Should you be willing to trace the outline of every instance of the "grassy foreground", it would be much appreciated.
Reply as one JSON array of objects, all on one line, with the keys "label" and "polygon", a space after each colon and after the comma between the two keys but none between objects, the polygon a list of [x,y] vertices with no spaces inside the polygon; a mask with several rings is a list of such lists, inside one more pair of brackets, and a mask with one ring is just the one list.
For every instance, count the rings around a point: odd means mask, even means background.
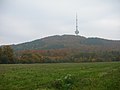
[{"label": "grassy foreground", "polygon": [[103,63],[69,63],[51,64],[5,64],[1,64],[0,67],[0,90],[120,90],[120,62],[105,62]]}]

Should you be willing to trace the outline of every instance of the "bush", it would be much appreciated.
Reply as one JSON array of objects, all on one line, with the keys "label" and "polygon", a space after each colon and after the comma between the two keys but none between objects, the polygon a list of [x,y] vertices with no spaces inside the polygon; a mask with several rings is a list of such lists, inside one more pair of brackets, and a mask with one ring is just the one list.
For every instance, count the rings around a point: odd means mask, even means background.
[{"label": "bush", "polygon": [[73,84],[74,86],[75,77],[70,74],[67,74],[67,75],[61,78],[57,79],[54,81],[53,80],[52,87],[59,90],[68,90],[72,89]]}]

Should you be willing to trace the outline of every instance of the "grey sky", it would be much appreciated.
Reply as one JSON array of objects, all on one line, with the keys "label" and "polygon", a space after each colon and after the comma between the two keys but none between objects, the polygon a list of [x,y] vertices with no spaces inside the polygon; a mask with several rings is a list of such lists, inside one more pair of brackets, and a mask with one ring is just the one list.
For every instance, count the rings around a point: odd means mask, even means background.
[{"label": "grey sky", "polygon": [[120,0],[0,0],[0,45],[7,44],[14,44],[33,40],[53,35],[74,34],[75,28],[75,17],[76,11],[78,14],[79,28],[80,34],[78,34],[87,37],[98,37],[103,38],[116,40],[120,40]]}]

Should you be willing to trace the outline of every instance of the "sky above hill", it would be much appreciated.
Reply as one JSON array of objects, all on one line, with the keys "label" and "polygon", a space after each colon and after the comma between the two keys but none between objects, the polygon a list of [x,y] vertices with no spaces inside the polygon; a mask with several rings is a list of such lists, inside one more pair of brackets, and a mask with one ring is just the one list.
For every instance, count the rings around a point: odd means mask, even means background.
[{"label": "sky above hill", "polygon": [[0,0],[0,45],[7,44],[15,44],[19,43],[33,40],[41,38],[48,36],[57,35],[70,34],[75,35],[74,30],[75,32],[75,21],[76,11],[78,15],[78,21],[79,35],[87,37],[98,37],[108,39],[116,40],[120,40],[120,0]]}]

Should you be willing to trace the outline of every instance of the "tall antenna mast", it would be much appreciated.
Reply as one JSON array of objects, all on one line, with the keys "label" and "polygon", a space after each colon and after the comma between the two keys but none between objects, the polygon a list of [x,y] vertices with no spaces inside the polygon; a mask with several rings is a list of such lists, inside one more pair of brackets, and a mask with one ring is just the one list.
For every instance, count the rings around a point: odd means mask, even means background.
[{"label": "tall antenna mast", "polygon": [[76,14],[76,29],[75,34],[78,35],[79,33],[78,28],[78,24],[77,13]]}]

